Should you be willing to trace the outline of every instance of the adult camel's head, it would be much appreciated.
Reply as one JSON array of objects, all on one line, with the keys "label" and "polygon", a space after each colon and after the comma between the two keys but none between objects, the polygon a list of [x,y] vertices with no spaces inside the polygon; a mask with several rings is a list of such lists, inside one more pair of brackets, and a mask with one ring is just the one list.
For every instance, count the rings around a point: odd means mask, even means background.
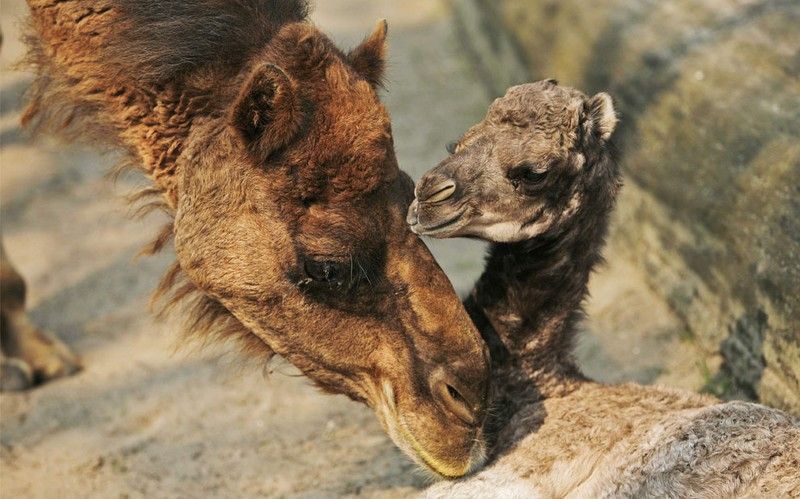
[{"label": "adult camel's head", "polygon": [[419,238],[408,229],[403,218],[413,197],[413,184],[395,160],[389,118],[374,89],[383,44],[384,25],[350,57],[342,56],[324,36],[306,24],[287,25],[260,56],[255,58],[225,117],[198,131],[186,160],[175,220],[175,243],[181,266],[201,289],[228,309],[242,324],[331,393],[344,393],[373,407],[398,445],[441,474],[455,476],[465,473],[476,459],[473,445],[482,417],[487,372],[483,346],[447,279]]},{"label": "adult camel's head", "polygon": [[[73,108],[102,122],[104,134],[111,129],[145,166],[175,215],[171,230],[179,263],[162,284],[169,289],[183,273],[187,284],[177,289],[177,297],[198,289],[202,295],[197,325],[224,324],[226,334],[239,336],[264,357],[277,351],[328,392],[345,394],[372,407],[395,443],[421,464],[444,476],[459,477],[483,461],[482,433],[488,370],[486,349],[446,277],[418,237],[405,224],[405,213],[413,197],[413,183],[396,165],[389,117],[376,92],[384,63],[386,24],[381,22],[374,33],[348,54],[340,51],[298,11],[285,6],[303,2],[231,1],[224,22],[208,23],[219,15],[219,1],[162,3],[154,1],[90,0],[53,4],[31,1],[38,46],[55,49],[34,51],[40,74],[47,76],[34,100],[33,115],[55,97],[72,93]],[[66,29],[73,4],[94,9]],[[194,35],[203,49],[192,59],[179,51],[198,51],[185,41]],[[209,25],[231,30],[231,39],[207,29]],[[168,22],[154,12],[172,8]],[[110,11],[93,5],[110,3]],[[75,76],[90,84],[75,85]],[[221,40],[208,42],[209,32]],[[237,52],[235,43],[249,42]]]}]

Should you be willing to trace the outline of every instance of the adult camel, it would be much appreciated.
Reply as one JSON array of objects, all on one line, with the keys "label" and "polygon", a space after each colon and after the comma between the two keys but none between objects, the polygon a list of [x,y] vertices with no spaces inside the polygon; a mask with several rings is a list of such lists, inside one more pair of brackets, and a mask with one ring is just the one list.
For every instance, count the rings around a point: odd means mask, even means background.
[{"label": "adult camel", "polygon": [[[422,242],[404,223],[405,211],[413,196],[413,182],[397,167],[388,115],[376,93],[384,68],[386,25],[383,21],[363,43],[345,54],[307,20],[307,4],[300,0],[29,0],[28,59],[36,76],[23,122],[32,128],[118,148],[153,181],[142,195],[172,215],[172,219],[147,250],[152,253],[171,243],[178,258],[157,289],[166,303],[192,301],[190,334],[238,339],[248,353],[267,360],[274,352],[285,357],[322,388],[370,405],[395,443],[419,463],[442,476],[459,477],[484,462],[483,425],[488,372],[488,351],[447,279]],[[30,329],[10,326],[3,329],[4,345],[23,344]],[[15,349],[15,360],[35,367],[43,349]]]}]

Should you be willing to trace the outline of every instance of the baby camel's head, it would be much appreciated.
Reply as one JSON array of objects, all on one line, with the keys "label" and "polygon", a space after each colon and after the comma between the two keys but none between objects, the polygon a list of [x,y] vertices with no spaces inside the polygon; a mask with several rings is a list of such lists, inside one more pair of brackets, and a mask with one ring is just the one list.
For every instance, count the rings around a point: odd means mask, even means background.
[{"label": "baby camel's head", "polygon": [[610,207],[618,186],[618,174],[611,158],[610,138],[618,122],[610,96],[602,92],[590,98],[575,89],[561,86],[553,79],[511,87],[503,98],[495,99],[483,121],[472,127],[459,141],[447,147],[451,155],[421,178],[415,190],[416,198],[409,209],[408,222],[414,232],[439,238],[467,236],[498,242],[522,241],[567,226],[577,213],[590,208],[605,210]]}]

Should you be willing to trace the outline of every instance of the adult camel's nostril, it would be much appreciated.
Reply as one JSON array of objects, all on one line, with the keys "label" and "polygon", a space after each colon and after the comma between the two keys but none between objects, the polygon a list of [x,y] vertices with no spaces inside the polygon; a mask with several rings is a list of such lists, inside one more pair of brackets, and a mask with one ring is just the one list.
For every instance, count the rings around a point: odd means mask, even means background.
[{"label": "adult camel's nostril", "polygon": [[430,385],[432,394],[443,410],[452,414],[465,423],[472,426],[478,422],[478,413],[480,409],[480,401],[477,394],[473,394],[467,386],[462,383],[454,376],[450,374],[442,367],[435,370],[431,376]]},{"label": "adult camel's nostril", "polygon": [[437,184],[421,193],[423,197],[419,198],[419,202],[432,203],[441,202],[451,197],[455,191],[456,185],[454,181],[449,179]]}]

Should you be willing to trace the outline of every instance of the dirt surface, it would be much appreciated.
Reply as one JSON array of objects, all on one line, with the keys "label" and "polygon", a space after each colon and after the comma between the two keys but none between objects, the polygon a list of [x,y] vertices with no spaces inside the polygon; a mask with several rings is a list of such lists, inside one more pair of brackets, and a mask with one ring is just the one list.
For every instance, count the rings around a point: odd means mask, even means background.
[{"label": "dirt surface", "polygon": [[[340,397],[320,394],[288,364],[278,361],[265,376],[263,366],[240,366],[236,355],[174,350],[176,320],[156,323],[147,312],[148,296],[173,256],[167,252],[156,257],[135,260],[134,255],[164,222],[157,216],[138,221],[129,218],[123,196],[145,180],[132,175],[112,184],[104,175],[114,160],[93,151],[41,141],[32,144],[18,128],[19,100],[30,78],[9,68],[22,53],[16,25],[26,10],[22,0],[3,0],[0,10],[4,38],[0,84],[0,191],[3,239],[10,256],[29,283],[29,307],[34,320],[54,332],[82,356],[86,368],[80,374],[21,394],[3,394],[0,398],[0,495],[5,498],[22,497],[406,497],[425,485],[428,479],[392,446],[369,409]],[[313,19],[343,47],[352,46],[370,31],[378,18],[389,18],[390,52],[387,103],[390,108],[400,164],[416,178],[444,156],[444,145],[482,116],[490,100],[459,48],[445,4],[429,0],[391,1],[343,0],[319,2]],[[587,372],[603,380],[665,381],[694,388],[703,382],[682,375],[691,358],[667,354],[681,352],[680,326],[631,267],[611,256],[609,266],[593,280],[588,331],[578,348]],[[460,292],[466,292],[482,267],[483,245],[467,241],[432,242],[432,248]]]}]

